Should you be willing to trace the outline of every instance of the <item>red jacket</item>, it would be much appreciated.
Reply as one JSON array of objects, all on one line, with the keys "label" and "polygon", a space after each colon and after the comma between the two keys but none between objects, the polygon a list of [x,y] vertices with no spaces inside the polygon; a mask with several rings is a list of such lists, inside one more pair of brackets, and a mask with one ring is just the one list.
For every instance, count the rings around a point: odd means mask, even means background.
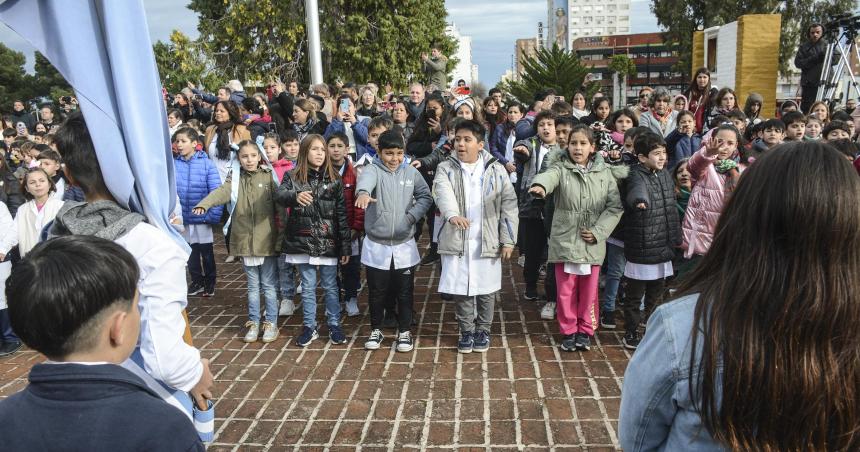
[{"label": "red jacket", "polygon": [[342,178],[344,189],[344,200],[346,204],[347,216],[348,223],[351,229],[360,231],[364,231],[364,210],[359,208],[355,207],[355,192],[357,179],[355,169],[351,161],[347,158],[345,162],[345,167],[343,171]]}]

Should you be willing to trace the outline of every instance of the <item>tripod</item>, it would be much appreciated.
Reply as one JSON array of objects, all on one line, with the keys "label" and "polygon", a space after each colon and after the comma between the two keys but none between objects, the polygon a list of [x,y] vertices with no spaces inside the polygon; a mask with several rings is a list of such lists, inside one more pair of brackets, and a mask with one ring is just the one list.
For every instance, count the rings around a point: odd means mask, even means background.
[{"label": "tripod", "polygon": [[[831,109],[845,97],[850,96],[851,87],[855,91],[858,98],[860,98],[860,87],[851,66],[851,56],[860,63],[860,50],[855,42],[860,26],[855,18],[838,21],[827,48],[816,97],[816,101],[826,101]],[[849,86],[839,86],[846,72],[850,79]],[[842,35],[838,34],[839,25],[842,29]]]}]

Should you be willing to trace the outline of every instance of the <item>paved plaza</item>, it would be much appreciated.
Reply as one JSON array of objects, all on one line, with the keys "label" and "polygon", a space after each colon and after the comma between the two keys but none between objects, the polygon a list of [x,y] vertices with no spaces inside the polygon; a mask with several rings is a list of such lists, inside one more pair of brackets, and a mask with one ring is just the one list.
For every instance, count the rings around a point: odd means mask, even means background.
[{"label": "paved plaza", "polygon": [[[539,319],[539,304],[523,299],[522,269],[514,263],[504,267],[502,291],[497,302],[490,349],[487,353],[457,354],[457,330],[453,302],[443,301],[436,292],[440,267],[436,265],[420,267],[415,280],[416,346],[412,353],[397,353],[390,346],[395,331],[387,330],[383,348],[370,353],[362,347],[369,330],[366,289],[360,293],[361,316],[343,320],[349,342],[344,345],[329,345],[324,327],[320,330],[321,338],[304,349],[295,345],[294,337],[301,329],[301,313],[280,320],[280,339],[270,344],[241,342],[242,328],[247,316],[245,276],[239,263],[224,264],[223,240],[216,244],[218,283],[215,298],[189,298],[189,311],[195,343],[212,362],[211,367],[216,379],[216,436],[209,451],[244,450],[495,450],[617,450],[617,426],[622,378],[630,353],[622,348],[620,331],[599,331],[590,352],[564,352],[557,347],[560,338],[556,322]],[[0,360],[0,398],[24,388],[28,369],[44,357],[28,350]]]}]

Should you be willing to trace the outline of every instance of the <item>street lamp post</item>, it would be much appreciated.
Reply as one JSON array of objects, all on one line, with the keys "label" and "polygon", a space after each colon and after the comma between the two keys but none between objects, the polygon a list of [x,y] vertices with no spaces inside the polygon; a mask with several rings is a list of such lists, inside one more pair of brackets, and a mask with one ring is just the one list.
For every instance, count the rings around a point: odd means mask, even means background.
[{"label": "street lamp post", "polygon": [[305,0],[306,17],[306,21],[308,33],[308,45],[311,81],[315,84],[323,83],[323,75],[321,53],[318,4],[317,0]]}]

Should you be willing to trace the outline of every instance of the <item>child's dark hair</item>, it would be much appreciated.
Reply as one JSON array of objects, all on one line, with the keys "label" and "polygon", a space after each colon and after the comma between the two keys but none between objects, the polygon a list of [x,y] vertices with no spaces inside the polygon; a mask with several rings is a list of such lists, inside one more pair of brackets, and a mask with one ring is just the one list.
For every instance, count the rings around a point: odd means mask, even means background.
[{"label": "child's dark hair", "polygon": [[675,163],[674,167],[672,168],[672,172],[673,182],[674,180],[677,184],[677,177],[683,166],[684,165],[688,163],[691,157],[687,157],[682,159]]},{"label": "child's dark hair", "polygon": [[676,119],[676,125],[680,124],[680,120],[684,117],[688,116],[694,119],[695,122],[695,117],[694,113],[688,110],[682,110],[680,111],[679,111],[677,116]]},{"label": "child's dark hair", "polygon": [[827,142],[827,144],[835,148],[842,154],[849,158],[853,161],[860,152],[860,147],[850,139],[840,139]]},{"label": "child's dark hair", "polygon": [[35,173],[42,173],[46,178],[48,182],[49,186],[48,194],[56,191],[56,187],[55,183],[45,170],[39,167],[35,167],[27,170],[22,179],[21,184],[21,191],[23,195],[26,200],[33,200],[34,196],[27,190],[27,183],[30,176]]},{"label": "child's dark hair", "polygon": [[326,140],[326,144],[328,145],[332,140],[337,139],[341,141],[343,143],[348,147],[349,147],[349,140],[346,134],[342,132],[335,132],[330,135]]},{"label": "child's dark hair", "polygon": [[386,116],[378,116],[373,118],[372,118],[368,124],[367,129],[368,131],[379,128],[383,128],[387,131],[392,129],[394,125],[393,121],[390,117]]},{"label": "child's dark hair", "polygon": [[847,122],[840,120],[832,120],[826,125],[824,127],[822,131],[821,136],[826,139],[827,135],[832,132],[836,130],[842,130],[850,135],[851,131],[849,126]]},{"label": "child's dark hair", "polygon": [[[445,132],[447,133],[450,131],[455,131],[456,133],[457,126],[465,120],[461,117],[453,116],[447,121]],[[448,137],[451,139],[454,137]]]},{"label": "child's dark hair", "polygon": [[260,148],[255,141],[249,140],[241,140],[236,146],[236,154],[237,158],[241,150],[246,147],[252,147],[256,152],[257,150],[258,155],[262,156],[262,151],[261,153]]},{"label": "child's dark hair", "polygon": [[569,143],[571,142],[570,137],[573,137],[574,134],[583,134],[589,142],[590,144],[595,145],[595,139],[592,128],[585,124],[581,123],[577,123],[573,125],[573,126],[569,135]]},{"label": "child's dark hair", "polygon": [[3,130],[3,137],[5,138],[9,137],[13,137],[17,136],[17,133],[15,129],[9,128],[7,128]]},{"label": "child's dark hair", "polygon": [[275,140],[276,143],[279,147],[281,144],[281,138],[279,134],[274,132],[268,132],[263,135],[263,141],[268,140]]},{"label": "child's dark hair", "polygon": [[63,157],[65,166],[76,183],[86,195],[101,194],[110,194],[104,181],[93,143],[83,116],[80,112],[76,111],[71,114],[56,133],[55,143],[58,150]]},{"label": "child's dark hair", "polygon": [[299,142],[299,135],[294,129],[290,128],[283,131],[280,136],[280,140],[281,144],[294,141]]},{"label": "child's dark hair", "polygon": [[791,111],[783,115],[781,119],[784,123],[786,127],[794,123],[801,123],[806,124],[807,120],[805,115],[799,111]]},{"label": "child's dark hair", "polygon": [[592,103],[591,108],[592,113],[596,112],[601,103],[606,102],[606,103],[611,105],[610,101],[607,97],[603,96],[594,99]]},{"label": "child's dark hair", "polygon": [[100,333],[99,323],[115,306],[126,311],[138,308],[132,305],[137,288],[139,269],[134,257],[121,246],[111,241],[93,236],[72,235],[57,238],[37,244],[18,265],[13,268],[6,285],[10,321],[15,331],[27,345],[51,359],[59,359],[76,352],[90,351],[95,345]]},{"label": "child's dark hair", "polygon": [[730,120],[736,120],[745,121],[747,120],[747,116],[742,110],[736,109],[728,112],[725,116]]},{"label": "child's dark hair", "polygon": [[560,101],[555,103],[551,106],[551,110],[558,116],[566,116],[572,114],[572,105],[564,101]]},{"label": "child's dark hair", "polygon": [[[473,134],[475,138],[478,142],[484,141],[486,132],[486,128],[481,124],[474,120],[465,120],[456,126],[455,130],[455,134],[462,130],[466,130]],[[551,112],[548,113],[553,116]],[[535,121],[537,123],[537,117]]]},{"label": "child's dark hair", "polygon": [[49,149],[41,151],[38,156],[37,160],[47,159],[49,160],[53,160],[58,163],[62,163],[62,159],[58,152],[53,150],[49,148]]},{"label": "child's dark hair", "polygon": [[743,138],[740,132],[734,125],[730,123],[725,123],[727,124],[722,124],[715,128],[713,132],[712,136],[714,136],[721,131],[729,131],[735,134],[737,150],[743,145]]},{"label": "child's dark hair", "polygon": [[172,138],[172,142],[176,142],[179,136],[183,136],[190,141],[199,141],[199,134],[196,130],[191,127],[182,127],[174,133]]},{"label": "child's dark hair", "polygon": [[715,128],[721,125],[722,124],[729,123],[731,122],[727,116],[725,115],[720,114],[713,117],[710,122],[709,125],[710,128]]},{"label": "child's dark hair", "polygon": [[831,121],[836,120],[847,122],[849,122],[853,120],[850,114],[849,114],[843,110],[840,110],[835,112],[830,116]]},{"label": "child's dark hair", "polygon": [[666,145],[662,135],[656,133],[649,129],[638,134],[634,140],[634,151],[636,155],[642,155],[646,156],[653,150],[661,147],[665,148]]},{"label": "child's dark hair", "polygon": [[403,150],[405,146],[402,134],[401,132],[394,130],[387,130],[380,135],[378,142],[378,148],[380,151],[387,149],[398,149]]},{"label": "child's dark hair", "polygon": [[633,127],[624,132],[624,140],[627,140],[629,138],[635,141],[636,137],[646,131],[651,130],[646,127],[639,126]]},{"label": "child's dark hair", "polygon": [[557,115],[551,110],[543,110],[536,115],[533,122],[535,133],[537,130],[538,124],[542,121],[547,120],[551,120],[554,125]]},{"label": "child's dark hair", "polygon": [[607,123],[607,127],[614,131],[615,123],[621,116],[625,116],[631,119],[634,128],[639,126],[639,121],[637,115],[629,108],[625,107],[614,112],[610,115]]},{"label": "child's dark hair", "polygon": [[562,116],[557,116],[555,120],[555,125],[557,129],[561,125],[567,125],[571,127],[575,126],[575,125],[581,123],[578,119],[570,115],[566,115]]},{"label": "child's dark hair", "polygon": [[762,123],[761,130],[765,131],[768,129],[773,129],[779,131],[785,131],[786,127],[784,122],[781,119],[773,118],[767,120]]}]

